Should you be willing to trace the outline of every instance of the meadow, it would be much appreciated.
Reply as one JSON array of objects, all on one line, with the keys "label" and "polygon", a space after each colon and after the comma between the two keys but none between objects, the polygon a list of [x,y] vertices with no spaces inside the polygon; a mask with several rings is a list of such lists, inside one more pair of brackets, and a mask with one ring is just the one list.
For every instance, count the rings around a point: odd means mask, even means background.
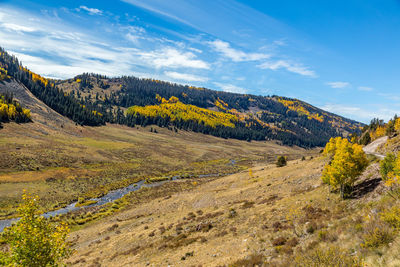
[{"label": "meadow", "polygon": [[[290,158],[296,158],[316,152],[297,148],[284,147],[272,142],[249,142],[212,137],[184,131],[173,132],[163,128],[157,128],[157,133],[149,131],[157,127],[131,128],[123,126],[110,125],[99,127],[83,127],[74,125],[67,121],[58,125],[48,125],[40,123],[17,124],[8,122],[0,132],[0,218],[13,217],[23,191],[34,192],[39,195],[44,210],[52,210],[66,205],[81,198],[88,199],[103,195],[110,190],[123,187],[141,180],[153,181],[162,180],[172,176],[191,177],[210,174],[228,174],[235,173],[257,162],[273,162],[277,155],[284,155]],[[34,114],[36,121],[41,120]]]}]

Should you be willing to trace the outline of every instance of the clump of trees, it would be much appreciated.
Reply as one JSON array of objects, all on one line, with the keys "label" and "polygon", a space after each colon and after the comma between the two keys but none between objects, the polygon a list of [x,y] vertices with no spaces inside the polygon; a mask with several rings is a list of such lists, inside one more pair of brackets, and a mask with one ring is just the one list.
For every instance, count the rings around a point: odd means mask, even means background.
[{"label": "clump of trees", "polygon": [[371,142],[381,137],[386,136],[392,136],[400,133],[400,118],[396,115],[386,123],[382,119],[376,118],[372,119],[369,125],[365,125],[362,130],[361,135],[359,136],[353,133],[351,138],[352,142],[356,142],[362,145],[367,145]]},{"label": "clump of trees", "polygon": [[331,138],[324,149],[323,154],[329,158],[330,162],[325,165],[322,175],[323,182],[340,191],[340,195],[343,199],[346,194],[351,194],[353,186],[358,177],[365,169],[368,165],[368,161],[361,145],[351,143],[347,139],[339,137]]},{"label": "clump of trees", "polygon": [[6,94],[0,94],[0,123],[5,122],[14,121],[18,123],[30,122],[31,120],[30,110],[28,109],[22,108],[22,107],[14,98],[13,100],[13,95],[9,93],[4,93]]},{"label": "clump of trees", "polygon": [[282,167],[287,165],[287,158],[284,156],[279,156],[277,157],[276,166],[278,167]]},{"label": "clump of trees", "polygon": [[28,267],[37,266],[58,266],[64,258],[68,256],[70,252],[69,246],[66,240],[69,230],[68,225],[61,223],[53,223],[49,220],[37,214],[39,213],[38,197],[25,193],[23,195],[23,201],[18,210],[21,216],[19,221],[12,226],[5,229],[1,236],[1,242],[7,244],[8,248],[5,252],[0,252],[0,265],[5,266],[24,266]]},{"label": "clump of trees", "polygon": [[157,95],[161,103],[158,105],[149,105],[144,107],[138,106],[133,106],[127,109],[127,115],[130,115],[134,117],[143,116],[154,118],[156,117],[167,118],[170,122],[174,123],[177,121],[185,122],[190,121],[199,125],[209,126],[213,128],[220,126],[235,128],[235,123],[239,120],[236,116],[228,113],[210,110],[192,105],[182,103],[178,98],[172,97],[168,100]]}]

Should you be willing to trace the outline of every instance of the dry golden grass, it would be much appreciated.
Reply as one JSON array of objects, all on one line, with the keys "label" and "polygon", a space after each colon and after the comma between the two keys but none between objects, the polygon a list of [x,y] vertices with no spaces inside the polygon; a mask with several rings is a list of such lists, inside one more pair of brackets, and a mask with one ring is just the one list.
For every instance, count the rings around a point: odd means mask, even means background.
[{"label": "dry golden grass", "polygon": [[[132,128],[116,125],[110,125],[99,127],[83,127],[68,123],[57,126],[49,125],[34,121],[34,123],[23,124],[7,123],[0,131],[0,193],[0,217],[13,216],[23,189],[39,194],[44,209],[51,209],[68,204],[80,197],[89,198],[104,194],[109,190],[125,186],[140,179],[154,178],[180,174],[192,175],[214,173],[233,173],[258,161],[273,162],[277,154],[283,154],[296,159],[316,152],[302,149],[284,147],[272,142],[249,142],[223,139],[185,131],[173,132],[166,129],[157,128],[158,133],[151,133],[148,128]],[[235,166],[228,164],[232,158],[238,162]],[[42,116],[34,113],[35,116]]]},{"label": "dry golden grass", "polygon": [[[84,266],[96,262],[106,266],[164,266],[223,266],[251,255],[261,255],[275,259],[281,253],[288,253],[297,246],[297,242],[302,244],[307,242],[307,229],[300,229],[303,236],[293,239],[294,235],[288,216],[299,210],[303,211],[300,217],[294,219],[295,223],[306,224],[305,219],[316,222],[320,228],[330,220],[330,212],[335,210],[335,203],[340,200],[334,194],[327,200],[327,187],[321,186],[320,172],[324,162],[320,159],[301,161],[290,161],[287,167],[278,168],[273,165],[257,165],[252,168],[252,178],[247,170],[236,174],[220,178],[170,195],[166,192],[142,202],[136,203],[125,210],[75,232],[71,235],[76,253],[67,261],[73,265]],[[283,247],[274,247],[271,240],[281,236],[291,241]],[[323,210],[311,208],[311,212],[302,209],[308,205],[319,208]],[[175,181],[170,186],[181,183],[184,181]],[[130,198],[135,199],[134,193]]]}]

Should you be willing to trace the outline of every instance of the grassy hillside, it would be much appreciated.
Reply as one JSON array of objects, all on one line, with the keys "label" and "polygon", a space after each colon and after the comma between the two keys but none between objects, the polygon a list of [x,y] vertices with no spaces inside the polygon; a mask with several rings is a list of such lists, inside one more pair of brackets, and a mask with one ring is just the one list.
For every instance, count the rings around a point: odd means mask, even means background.
[{"label": "grassy hillside", "polygon": [[[274,165],[264,164],[257,164],[252,168],[233,175],[193,185],[194,180],[172,182],[166,186],[138,191],[128,196],[126,200],[129,204],[122,210],[105,220],[97,221],[73,233],[71,239],[77,252],[67,261],[73,266],[85,266],[89,264],[97,264],[113,266],[255,266],[318,266],[318,257],[323,257],[331,263],[339,259],[347,264],[340,266],[361,266],[354,263],[363,261],[370,266],[396,266],[399,261],[397,253],[387,254],[388,246],[381,243],[368,247],[364,245],[371,237],[370,230],[380,226],[372,217],[366,220],[365,215],[372,216],[371,206],[378,207],[387,200],[384,193],[384,186],[373,182],[380,177],[375,163],[370,166],[355,187],[354,197],[344,201],[336,194],[330,193],[328,187],[321,182],[321,169],[326,162],[323,158],[290,161],[287,167],[278,168]],[[390,249],[398,248],[398,236]],[[350,261],[355,265],[348,265]]]},{"label": "grassy hillside", "polygon": [[[157,180],[176,175],[191,177],[203,174],[223,174],[236,172],[251,165],[253,161],[273,162],[277,155],[285,155],[291,158],[298,158],[315,152],[293,147],[284,147],[269,141],[248,142],[230,139],[223,139],[176,129],[172,131],[167,128],[154,126],[140,127],[128,127],[114,124],[98,127],[84,127],[54,111],[34,95],[23,83],[9,77],[0,83],[0,94],[11,93],[23,108],[30,110],[32,123],[24,124],[7,123],[0,131],[0,218],[13,217],[23,189],[37,193],[41,198],[41,205],[47,210],[66,205],[80,198],[86,199],[103,195],[112,189],[119,188],[143,179]],[[205,114],[220,114],[216,111],[204,109]],[[233,160],[236,164],[229,164]]]},{"label": "grassy hillside", "polygon": [[[160,127],[131,128],[124,126],[110,125],[92,128],[77,126],[69,122],[57,125],[48,125],[35,122],[28,124],[7,123],[0,132],[0,195],[1,217],[13,216],[23,189],[37,193],[41,198],[44,209],[51,209],[68,204],[80,197],[87,198],[101,195],[113,189],[125,186],[139,180],[180,174],[190,176],[201,174],[234,173],[248,166],[254,161],[272,162],[280,153],[294,159],[313,152],[301,149],[283,147],[271,142],[248,142],[236,140],[227,140],[184,131],[172,132]],[[235,160],[237,164],[231,165],[229,160]],[[39,116],[33,112],[33,118]],[[157,133],[153,132],[152,128],[157,129]]]}]

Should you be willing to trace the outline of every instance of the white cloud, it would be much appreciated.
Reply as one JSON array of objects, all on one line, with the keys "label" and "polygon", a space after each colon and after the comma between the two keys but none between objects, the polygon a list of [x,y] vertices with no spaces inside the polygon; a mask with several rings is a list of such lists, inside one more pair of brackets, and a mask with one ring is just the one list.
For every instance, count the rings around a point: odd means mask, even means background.
[{"label": "white cloud", "polygon": [[202,53],[203,51],[199,49],[191,47],[189,48],[188,49],[197,53]]},{"label": "white cloud", "polygon": [[321,109],[331,112],[343,115],[348,115],[353,117],[356,116],[363,118],[367,118],[371,117],[371,113],[358,107],[352,106],[347,106],[339,104],[325,104],[327,105],[321,107]]},{"label": "white cloud", "polygon": [[127,27],[121,27],[121,30],[127,31],[126,35],[125,33],[125,38],[136,45],[138,45],[140,39],[144,39],[144,37],[143,37],[146,32],[147,31],[143,28],[138,26],[129,26]]},{"label": "white cloud", "polygon": [[229,43],[225,42],[221,40],[214,40],[216,41],[209,42],[209,43],[214,50],[220,53],[224,56],[231,59],[231,60],[235,62],[248,61],[256,61],[270,58],[270,55],[266,54],[258,53],[248,53],[232,48]]},{"label": "white cloud", "polygon": [[217,86],[223,90],[223,91],[227,92],[238,93],[243,94],[247,92],[246,89],[242,88],[235,85],[222,83],[216,82],[212,83]]},{"label": "white cloud", "polygon": [[169,67],[170,68],[180,68],[182,67],[200,69],[209,69],[210,67],[208,63],[202,60],[196,59],[196,55],[191,52],[183,52],[171,47],[167,47],[157,51],[143,52],[139,53],[143,60],[153,65],[157,68]]},{"label": "white cloud", "polygon": [[[91,72],[103,74],[110,76],[129,75],[134,75],[142,77],[161,77],[153,69],[164,68],[176,69],[178,68],[209,69],[210,67],[208,63],[200,59],[192,52],[188,52],[183,49],[170,46],[166,47],[164,41],[157,39],[152,40],[159,49],[147,48],[140,49],[131,47],[121,47],[114,43],[88,35],[54,21],[41,19],[40,21],[35,19],[27,21],[25,17],[31,17],[31,14],[9,9],[6,13],[1,13],[4,20],[13,25],[15,29],[22,27],[37,29],[37,34],[27,37],[5,30],[5,27],[0,27],[0,34],[1,46],[12,51],[25,65],[33,71],[47,77],[60,78],[69,78],[84,72]],[[123,29],[133,36],[124,36],[131,39],[132,43],[136,41],[135,34],[144,39],[148,37],[143,34],[147,33],[142,27],[127,27]],[[199,81],[204,79],[194,76],[181,76],[182,81],[185,78]],[[134,72],[134,69],[141,69],[154,74]]]},{"label": "white cloud", "polygon": [[12,23],[3,23],[2,26],[4,28],[7,30],[11,31],[22,32],[33,32],[37,31],[37,29],[32,27],[25,26]]},{"label": "white cloud", "polygon": [[285,41],[283,40],[276,40],[272,43],[278,46],[286,46],[287,45]]},{"label": "white cloud", "polygon": [[400,96],[396,94],[386,93],[378,93],[378,95],[385,98],[389,100],[398,101],[396,102],[400,101]]},{"label": "white cloud", "polygon": [[138,44],[140,37],[132,34],[130,33],[128,33],[125,35],[126,39],[135,44]]},{"label": "white cloud", "polygon": [[389,109],[382,107],[377,107],[379,108],[374,107],[373,110],[369,110],[362,108],[354,106],[349,106],[338,104],[327,104],[319,108],[334,113],[347,117],[363,121],[364,123],[368,123],[373,118],[378,118],[388,120],[396,114],[400,114],[400,110],[395,110]]},{"label": "white cloud", "polygon": [[146,1],[130,0],[122,0],[122,1],[139,7],[161,15],[180,22],[187,25],[192,27],[195,28],[195,26],[188,22],[180,18],[179,17],[169,13],[162,10],[160,10],[150,4],[146,3]]},{"label": "white cloud", "polygon": [[360,86],[359,85],[358,90],[363,91],[373,91],[373,88],[364,86]]},{"label": "white cloud", "polygon": [[164,74],[169,77],[173,79],[184,81],[195,82],[193,81],[201,82],[205,82],[209,79],[208,78],[194,75],[193,74],[181,73],[169,71],[165,71]]},{"label": "white cloud", "polygon": [[282,68],[287,70],[287,71],[291,72],[305,76],[313,77],[317,77],[316,76],[315,72],[300,64],[294,63],[284,60],[280,60],[276,61],[271,61],[263,63],[257,66],[262,69],[264,69],[277,70]]},{"label": "white cloud", "polygon": [[96,8],[90,8],[86,6],[83,5],[81,6],[77,9],[78,11],[83,10],[87,11],[90,15],[102,15],[103,13],[103,11]]},{"label": "white cloud", "polygon": [[327,82],[326,84],[332,88],[344,88],[350,86],[350,83],[346,82],[337,81],[335,82]]}]

